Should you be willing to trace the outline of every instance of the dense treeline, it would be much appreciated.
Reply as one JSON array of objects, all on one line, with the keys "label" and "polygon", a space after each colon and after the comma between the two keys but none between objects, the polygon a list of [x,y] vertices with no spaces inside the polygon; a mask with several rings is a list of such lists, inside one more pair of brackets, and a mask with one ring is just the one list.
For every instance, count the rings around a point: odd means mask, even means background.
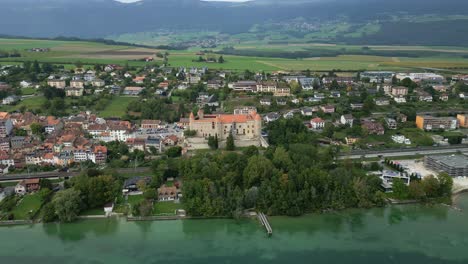
[{"label": "dense treeline", "polygon": [[[414,51],[396,50],[375,50],[365,47],[360,50],[347,50],[346,48],[340,49],[312,48],[299,51],[287,51],[269,50],[247,49],[236,49],[232,47],[227,47],[216,53],[221,54],[243,56],[266,57],[272,57],[292,59],[296,59],[314,57],[335,57],[341,55],[364,55],[373,56],[396,57],[424,57],[442,55],[447,56],[447,53],[434,51],[412,50]],[[456,56],[461,57],[466,54],[460,53],[450,53],[450,56]],[[367,42],[360,42],[357,44],[365,44],[371,41],[366,39]],[[408,43],[402,43],[398,42],[395,44],[410,44]],[[347,41],[347,39],[339,39],[342,41]],[[375,43],[379,45],[384,43]],[[351,40],[352,42],[356,40]]]},{"label": "dense treeline", "polygon": [[6,58],[11,57],[9,58],[17,57],[21,57],[21,54],[16,50],[10,51],[6,51],[0,50],[0,58]]},{"label": "dense treeline", "polygon": [[468,29],[466,26],[468,20],[464,19],[457,20],[437,21],[422,22],[418,23],[401,21],[399,22],[390,22],[382,23],[381,28],[377,33],[362,36],[361,38],[345,38],[347,37],[338,38],[337,41],[344,41],[348,44],[357,44],[386,45],[390,44],[407,45],[436,45],[459,46],[465,46],[468,42]]},{"label": "dense treeline", "polygon": [[273,215],[299,215],[309,211],[317,211],[331,209],[341,209],[353,207],[370,207],[384,204],[383,193],[379,192],[380,179],[373,176],[367,176],[364,171],[350,163],[343,164],[335,162],[333,152],[326,148],[318,148],[312,145],[298,144],[291,144],[288,151],[284,147],[271,148],[261,155],[253,146],[241,154],[233,152],[209,154],[201,154],[189,159],[181,160],[179,174],[184,176],[184,186],[183,190],[184,200],[188,214],[195,216],[237,216],[246,209],[254,208]]},{"label": "dense treeline", "polygon": [[178,121],[181,115],[185,114],[185,110],[181,105],[175,112],[170,103],[171,102],[161,99],[151,99],[144,101],[135,101],[129,104],[127,110],[130,112],[136,112],[141,113],[141,119],[154,119],[163,120],[169,122],[173,122]]}]

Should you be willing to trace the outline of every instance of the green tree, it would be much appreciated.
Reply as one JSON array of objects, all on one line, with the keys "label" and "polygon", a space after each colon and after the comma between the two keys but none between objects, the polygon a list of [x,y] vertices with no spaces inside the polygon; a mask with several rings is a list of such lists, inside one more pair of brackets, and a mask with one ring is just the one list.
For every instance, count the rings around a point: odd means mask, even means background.
[{"label": "green tree", "polygon": [[233,137],[232,133],[229,133],[228,138],[227,136],[226,146],[226,150],[229,151],[234,151],[235,149],[234,137]]},{"label": "green tree", "polygon": [[408,188],[409,196],[410,198],[419,200],[423,200],[426,198],[426,194],[424,190],[424,188],[421,182],[419,181],[412,181],[409,186]]},{"label": "green tree", "polygon": [[151,201],[147,200],[142,200],[138,205],[138,211],[140,216],[147,216],[151,215],[153,209],[153,205]]},{"label": "green tree", "polygon": [[222,55],[218,58],[218,63],[222,63],[221,64],[225,62],[225,61]]},{"label": "green tree", "polygon": [[54,196],[54,197],[52,202],[59,220],[62,222],[71,222],[75,220],[79,214],[81,206],[81,202],[80,192],[72,188],[60,191]]},{"label": "green tree", "polygon": [[214,150],[218,149],[218,140],[217,135],[215,136],[209,136],[208,139],[208,146],[213,150]]},{"label": "green tree", "polygon": [[400,179],[394,179],[393,182],[393,193],[396,199],[407,199],[408,197],[408,186]]},{"label": "green tree", "polygon": [[248,161],[247,167],[245,168],[243,174],[245,188],[249,188],[255,186],[259,186],[262,181],[272,178],[275,174],[277,175],[278,173],[270,160],[264,157],[260,156],[252,156]]},{"label": "green tree", "polygon": [[42,221],[45,223],[47,223],[55,221],[57,217],[55,210],[54,204],[52,203],[48,203],[46,204],[45,204],[42,210],[43,214],[42,217]]},{"label": "green tree", "polygon": [[31,132],[35,135],[39,136],[40,134],[41,136],[44,131],[44,129],[42,125],[38,123],[33,123],[30,125],[31,131]]},{"label": "green tree", "polygon": [[426,194],[428,198],[434,198],[439,197],[440,192],[441,188],[440,183],[438,179],[432,175],[429,176],[424,178],[423,179],[421,182],[423,186],[424,191]]},{"label": "green tree", "polygon": [[182,153],[182,147],[178,146],[177,146],[169,148],[166,152],[166,155],[171,158],[180,157]]},{"label": "green tree", "polygon": [[446,173],[442,173],[438,175],[439,187],[439,191],[438,195],[441,197],[450,197],[452,194],[453,182],[453,178]]}]

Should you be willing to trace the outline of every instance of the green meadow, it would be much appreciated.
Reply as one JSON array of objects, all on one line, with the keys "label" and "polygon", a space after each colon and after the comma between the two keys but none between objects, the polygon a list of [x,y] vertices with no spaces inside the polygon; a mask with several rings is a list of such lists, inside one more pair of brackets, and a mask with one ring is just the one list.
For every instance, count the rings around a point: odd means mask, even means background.
[{"label": "green meadow", "polygon": [[[172,67],[199,67],[206,66],[212,69],[219,69],[239,71],[247,70],[260,71],[293,71],[309,69],[313,71],[326,71],[337,69],[345,71],[366,70],[408,70],[432,68],[457,72],[466,72],[468,68],[468,48],[464,47],[426,46],[373,46],[341,45],[316,43],[272,44],[262,41],[247,40],[233,45],[236,50],[264,53],[268,51],[269,56],[255,56],[223,55],[225,62],[221,64],[217,63],[197,62],[199,55],[195,54],[202,48],[192,48],[183,51],[169,50],[168,64]],[[11,64],[16,64],[26,61],[36,60],[43,62],[62,64],[67,68],[72,68],[74,63],[78,61],[86,65],[99,64],[123,64],[127,63],[132,66],[143,66],[148,63],[138,60],[148,56],[152,56],[161,50],[128,46],[108,45],[101,43],[78,41],[35,40],[25,39],[0,39],[0,50],[9,51],[16,50],[21,53],[22,57],[16,58],[0,58],[0,65]],[[297,59],[290,59],[275,57],[275,53],[294,52],[308,52],[312,54],[321,54],[338,51],[346,54],[335,56],[319,56]],[[399,54],[408,54],[408,56],[366,55],[359,54],[364,50]],[[36,53],[27,51],[33,47],[44,48],[50,48],[49,52]],[[225,46],[221,46],[212,50],[209,56],[219,57],[220,54],[213,53],[221,51]],[[163,64],[157,58],[155,63]],[[351,55],[355,53],[360,55]]]}]

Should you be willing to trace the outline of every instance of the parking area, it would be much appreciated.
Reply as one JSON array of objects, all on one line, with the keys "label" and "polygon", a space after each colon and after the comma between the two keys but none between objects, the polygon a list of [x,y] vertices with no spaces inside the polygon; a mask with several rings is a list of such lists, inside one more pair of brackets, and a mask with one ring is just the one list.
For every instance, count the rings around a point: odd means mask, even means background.
[{"label": "parking area", "polygon": [[416,160],[396,160],[394,161],[400,164],[406,169],[407,169],[410,174],[416,173],[424,177],[431,175],[437,175],[438,173],[424,166],[424,162],[421,158]]}]

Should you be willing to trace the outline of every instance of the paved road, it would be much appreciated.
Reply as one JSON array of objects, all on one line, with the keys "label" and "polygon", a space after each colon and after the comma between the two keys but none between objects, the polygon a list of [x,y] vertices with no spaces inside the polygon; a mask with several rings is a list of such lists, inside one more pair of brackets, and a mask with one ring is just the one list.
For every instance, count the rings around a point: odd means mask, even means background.
[{"label": "paved road", "polygon": [[362,150],[358,151],[353,151],[350,153],[342,153],[339,159],[349,159],[370,158],[375,158],[380,156],[385,157],[409,156],[416,155],[426,155],[443,154],[447,154],[459,152],[466,153],[468,152],[468,146],[448,146],[446,147],[429,147],[419,148],[397,149],[392,149],[377,151],[366,151]]},{"label": "paved road", "polygon": [[[39,173],[34,173],[26,174],[28,173],[20,174],[9,174],[2,176],[0,176],[0,181],[6,181],[19,180],[35,178],[59,178],[72,177],[76,176],[80,174],[80,172],[41,172]],[[124,174],[129,173],[142,173],[149,172],[151,171],[149,167],[141,167],[135,169],[131,168],[119,169],[116,172]]]}]

